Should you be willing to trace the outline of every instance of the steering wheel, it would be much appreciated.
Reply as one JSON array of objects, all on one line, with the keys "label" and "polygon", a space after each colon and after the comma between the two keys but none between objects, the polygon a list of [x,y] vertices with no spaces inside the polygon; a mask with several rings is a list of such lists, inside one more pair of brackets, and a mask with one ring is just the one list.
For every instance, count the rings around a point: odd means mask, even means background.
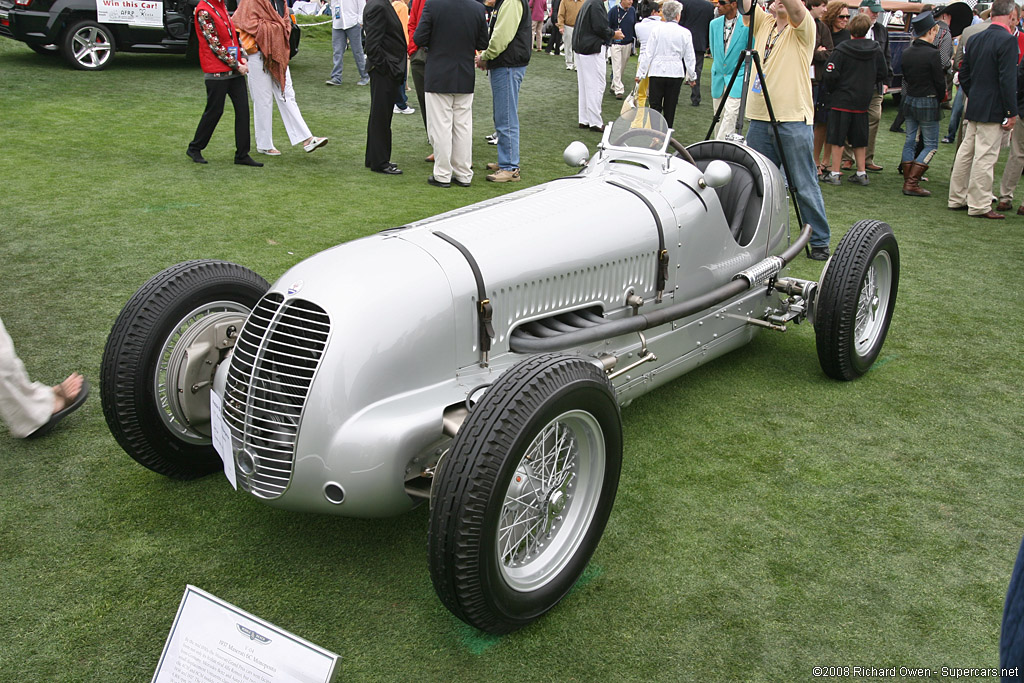
[{"label": "steering wheel", "polygon": [[[625,146],[626,141],[636,137],[647,136],[650,140],[647,146],[653,149],[660,147],[663,143],[666,133],[648,128],[636,128],[629,130],[620,136],[612,144],[616,146]],[[669,140],[669,147],[673,149],[676,153],[687,161],[696,166],[695,161],[684,145],[683,145],[675,139],[670,137]],[[634,144],[633,146],[642,146]]]}]

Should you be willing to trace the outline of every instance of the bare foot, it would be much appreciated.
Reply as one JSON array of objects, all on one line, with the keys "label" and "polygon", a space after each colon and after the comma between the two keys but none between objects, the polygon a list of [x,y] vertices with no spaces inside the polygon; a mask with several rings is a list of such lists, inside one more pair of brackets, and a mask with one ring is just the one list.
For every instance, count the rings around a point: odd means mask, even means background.
[{"label": "bare foot", "polygon": [[84,379],[78,372],[73,373],[60,384],[53,387],[54,399],[54,403],[53,414],[58,412],[74,401],[82,387]]}]

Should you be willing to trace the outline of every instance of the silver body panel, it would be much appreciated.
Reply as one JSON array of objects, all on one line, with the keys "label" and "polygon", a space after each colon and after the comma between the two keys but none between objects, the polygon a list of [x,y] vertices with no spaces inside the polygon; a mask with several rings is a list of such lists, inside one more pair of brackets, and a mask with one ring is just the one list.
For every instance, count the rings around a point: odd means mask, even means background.
[{"label": "silver body panel", "polygon": [[[701,171],[681,159],[619,149],[602,151],[579,176],[560,179],[330,249],[301,262],[284,274],[269,292],[312,302],[330,316],[330,335],[301,413],[290,480],[281,495],[260,497],[276,507],[373,518],[401,513],[419,502],[405,492],[405,482],[436,460],[448,441],[442,432],[442,415],[524,357],[509,350],[509,335],[522,324],[570,311],[596,307],[609,320],[634,315],[626,296],[641,295],[645,313],[701,294],[728,282],[741,270],[789,246],[787,195],[776,167],[755,154],[765,191],[757,227],[746,246],[733,239],[716,191],[704,185]],[[716,308],[647,331],[647,347],[659,358],[617,377],[613,383],[621,405],[750,340],[758,329],[730,315],[758,317],[780,300],[765,287],[757,287]],[[479,346],[476,279],[465,256],[434,233],[442,232],[468,248],[479,266],[494,313],[494,340],[485,366]],[[565,351],[587,357],[612,354],[623,368],[636,359],[643,345],[636,333]],[[658,228],[650,209],[635,194],[608,181],[642,192],[660,218],[670,265],[662,302],[656,303]],[[344,502],[330,502],[323,491],[328,482],[344,490]],[[229,361],[219,369],[214,390],[223,396]]]}]

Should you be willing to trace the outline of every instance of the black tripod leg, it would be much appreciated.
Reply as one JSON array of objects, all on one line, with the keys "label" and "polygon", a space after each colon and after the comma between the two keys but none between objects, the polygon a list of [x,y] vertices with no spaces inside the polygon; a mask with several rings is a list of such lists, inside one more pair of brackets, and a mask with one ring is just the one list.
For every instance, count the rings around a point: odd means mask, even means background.
[{"label": "black tripod leg", "polygon": [[738,60],[728,84],[723,92],[723,96],[717,108],[711,124],[705,137],[705,141],[710,140],[713,132],[715,128],[721,119],[721,115],[728,101],[728,94],[731,90],[738,76],[740,70],[744,64],[744,60]]},{"label": "black tripod leg", "polygon": [[[802,231],[804,225],[798,201],[799,190],[793,182],[793,177],[789,170],[789,166],[779,131],[779,123],[775,117],[758,54],[754,53],[753,60],[758,76],[777,146],[779,155],[791,194],[798,223]],[[809,242],[804,252],[810,254]]]}]

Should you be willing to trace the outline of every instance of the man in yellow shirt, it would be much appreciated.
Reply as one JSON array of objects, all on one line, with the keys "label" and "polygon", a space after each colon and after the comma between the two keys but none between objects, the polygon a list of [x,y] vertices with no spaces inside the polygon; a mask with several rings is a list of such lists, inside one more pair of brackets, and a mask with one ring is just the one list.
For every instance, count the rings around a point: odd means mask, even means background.
[{"label": "man in yellow shirt", "polygon": [[[754,8],[754,47],[759,52],[765,83],[756,74],[752,74],[746,114],[751,120],[747,136],[747,144],[767,157],[781,168],[781,152],[785,155],[790,176],[786,179],[791,191],[795,191],[802,219],[812,227],[810,259],[825,261],[829,256],[830,233],[813,156],[813,129],[814,107],[811,88],[810,69],[816,38],[815,23],[801,0],[772,0],[767,12],[758,7]],[[778,125],[781,151],[774,135],[764,96],[766,90]],[[751,0],[740,0],[741,11],[748,12]]]}]

